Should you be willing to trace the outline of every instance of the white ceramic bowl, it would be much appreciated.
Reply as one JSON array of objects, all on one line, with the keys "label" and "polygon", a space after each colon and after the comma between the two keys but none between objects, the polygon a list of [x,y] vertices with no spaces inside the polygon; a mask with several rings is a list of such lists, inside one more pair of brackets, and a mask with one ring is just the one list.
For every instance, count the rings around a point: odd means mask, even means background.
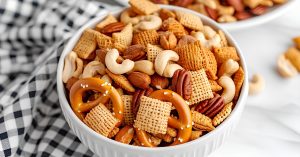
[{"label": "white ceramic bowl", "polygon": [[[295,3],[296,3],[300,0],[289,0],[284,4],[273,7],[266,13],[260,16],[253,17],[249,19],[231,23],[221,23],[220,25],[224,28],[230,31],[234,31],[248,28],[260,25],[268,22],[278,17],[279,17],[287,11],[296,6]],[[128,6],[128,0],[114,0],[117,2],[125,6]]]},{"label": "white ceramic bowl", "polygon": [[[159,156],[170,157],[196,157],[200,156],[204,157],[207,156],[223,144],[226,138],[231,134],[233,129],[237,124],[241,116],[248,94],[248,85],[247,81],[244,82],[239,99],[231,115],[219,126],[213,131],[196,140],[183,144],[169,147],[153,148],[140,147],[123,144],[107,138],[95,132],[83,123],[73,112],[67,100],[62,79],[62,74],[64,63],[64,58],[72,49],[80,37],[85,28],[93,27],[104,18],[107,16],[103,15],[95,18],[86,24],[73,36],[65,47],[59,61],[57,72],[57,89],[58,91],[60,104],[64,115],[71,128],[81,141],[84,144],[92,150],[96,154],[102,157],[155,157]],[[245,72],[245,80],[248,78],[246,66],[244,58],[239,48],[236,43],[228,33],[227,31],[221,28],[218,24],[206,17],[199,15],[205,24],[212,26],[214,28],[223,30],[227,37],[229,42],[232,46],[236,47],[241,59],[241,64]],[[172,6],[161,6],[164,8],[175,10],[179,10],[193,13],[195,12],[186,9]],[[117,11],[114,15],[119,15],[121,11]]]}]

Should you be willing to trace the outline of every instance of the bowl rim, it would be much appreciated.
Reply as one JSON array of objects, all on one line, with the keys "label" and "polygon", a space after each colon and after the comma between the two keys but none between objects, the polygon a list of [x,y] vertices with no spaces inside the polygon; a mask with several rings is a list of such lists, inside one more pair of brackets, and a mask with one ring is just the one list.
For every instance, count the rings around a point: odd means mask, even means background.
[{"label": "bowl rim", "polygon": [[[214,21],[209,18],[205,16],[200,14],[196,14],[198,16],[210,26],[216,29],[222,30],[226,36],[229,43],[237,49],[238,54],[240,57],[240,63],[243,68],[245,75],[245,80],[241,89],[239,98],[232,112],[228,118],[213,131],[206,134],[200,138],[183,144],[172,146],[155,148],[151,148],[135,146],[124,144],[100,135],[94,131],[86,125],[76,116],[71,107],[68,101],[65,93],[65,89],[62,80],[62,75],[64,64],[64,60],[67,54],[71,51],[81,35],[84,30],[93,26],[98,22],[102,20],[109,14],[107,13],[96,17],[91,20],[85,24],[73,35],[65,46],[63,51],[59,59],[57,70],[57,90],[58,92],[60,105],[63,111],[64,117],[66,113],[72,118],[71,120],[75,123],[76,127],[78,127],[95,138],[105,142],[110,145],[124,149],[136,151],[151,152],[160,152],[169,151],[175,149],[183,149],[212,137],[223,129],[227,125],[231,122],[234,117],[242,111],[245,105],[248,94],[248,81],[246,81],[248,78],[248,72],[246,67],[246,63],[242,52],[237,43],[233,38],[227,31]],[[167,8],[167,9],[183,11],[195,14],[196,12],[191,10],[179,7],[166,5],[159,5],[163,8]],[[118,10],[110,13],[114,15],[121,13],[125,8],[122,8]],[[73,132],[77,135],[78,137],[77,133]]]},{"label": "bowl rim", "polygon": [[[289,0],[284,4],[279,6],[275,6],[275,8],[269,11],[265,14],[259,16],[253,17],[249,19],[235,22],[231,23],[219,23],[222,27],[230,31],[236,31],[252,27],[260,25],[268,22],[282,15],[292,7],[294,7],[297,5],[293,5],[298,1],[296,0]],[[115,1],[123,6],[129,6],[128,1],[122,0],[115,0]],[[198,13],[196,14],[202,14],[200,13],[196,12]]]}]

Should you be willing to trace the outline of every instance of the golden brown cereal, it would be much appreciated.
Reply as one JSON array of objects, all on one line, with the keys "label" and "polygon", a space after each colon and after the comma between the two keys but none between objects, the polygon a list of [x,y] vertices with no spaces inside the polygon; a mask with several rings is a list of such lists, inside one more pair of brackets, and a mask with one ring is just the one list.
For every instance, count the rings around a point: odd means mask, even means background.
[{"label": "golden brown cereal", "polygon": [[154,30],[146,30],[148,31],[144,31],[136,33],[133,36],[133,41],[132,41],[134,45],[136,44],[140,44],[146,47],[148,45],[146,44],[158,45],[159,43],[159,34]]},{"label": "golden brown cereal", "polygon": [[88,28],[88,29],[85,30],[77,43],[73,49],[73,51],[77,53],[77,54],[80,58],[85,59],[89,57],[95,50],[97,45],[95,39],[95,35],[100,33],[96,31]]},{"label": "golden brown cereal", "polygon": [[134,92],[135,90],[135,88],[133,87],[125,76],[118,74],[114,74],[107,69],[106,68],[106,72],[112,80],[114,80],[115,83],[125,90],[130,92]]},{"label": "golden brown cereal", "polygon": [[194,71],[190,71],[190,72],[192,76],[192,95],[190,99],[188,100],[190,103],[190,105],[193,105],[198,103],[204,100],[208,99],[213,98],[213,95],[210,84],[206,76],[204,69],[200,69],[202,70]]},{"label": "golden brown cereal", "polygon": [[300,50],[297,49],[293,47],[291,49],[290,47],[287,51],[286,53],[285,51],[285,57],[289,60],[290,60],[293,65],[295,66],[299,73],[300,71]]},{"label": "golden brown cereal", "polygon": [[196,111],[192,111],[192,118],[194,123],[193,128],[197,130],[204,131],[211,131],[215,129],[215,128],[212,123],[212,120],[208,117]]},{"label": "golden brown cereal", "polygon": [[108,25],[112,23],[119,22],[117,20],[113,15],[109,14],[104,20],[97,24],[95,29],[100,32],[102,28],[103,28]]},{"label": "golden brown cereal", "polygon": [[130,0],[129,3],[130,4],[132,9],[137,13],[141,15],[148,15],[158,11],[160,8],[159,6],[147,0]]},{"label": "golden brown cereal", "polygon": [[230,103],[225,105],[223,109],[214,117],[212,121],[214,126],[217,126],[223,122],[230,114],[232,110],[233,103],[232,102]]},{"label": "golden brown cereal", "polygon": [[98,133],[106,137],[109,135],[109,134],[114,128],[118,121],[112,114],[103,104],[99,104],[99,105],[95,107],[88,113],[84,119],[85,124],[86,124],[92,129]]},{"label": "golden brown cereal", "polygon": [[235,88],[235,93],[234,100],[238,100],[241,88],[243,84],[245,77],[244,71],[243,70],[241,66],[236,73],[234,75],[233,82],[234,80]]},{"label": "golden brown cereal", "polygon": [[142,95],[141,99],[139,109],[137,113],[136,119],[134,123],[134,127],[154,134],[166,134],[167,130],[168,120],[169,115],[170,117],[171,108],[172,104],[168,102],[164,102],[157,99],[150,98]]},{"label": "golden brown cereal", "polygon": [[177,18],[180,23],[186,27],[190,29],[199,31],[203,30],[203,24],[201,20],[197,15],[185,12],[179,11],[175,11]]},{"label": "golden brown cereal", "polygon": [[233,59],[235,61],[239,61],[240,59],[237,53],[236,48],[232,47],[223,47],[219,48],[214,48],[214,50],[215,58],[218,64],[221,64],[229,59]]}]

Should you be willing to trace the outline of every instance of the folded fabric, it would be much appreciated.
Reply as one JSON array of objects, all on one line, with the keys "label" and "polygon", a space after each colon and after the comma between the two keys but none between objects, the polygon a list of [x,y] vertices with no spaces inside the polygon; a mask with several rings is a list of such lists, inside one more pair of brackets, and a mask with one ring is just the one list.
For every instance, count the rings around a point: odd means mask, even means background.
[{"label": "folded fabric", "polygon": [[56,71],[58,61],[64,46],[73,33],[89,20],[97,16],[107,13],[106,8],[113,10],[117,8],[99,2],[86,0],[53,0],[49,1],[45,0],[3,0],[0,4],[0,110],[0,156],[93,156],[93,154],[87,147],[83,145],[70,129],[62,114],[59,104],[56,88]]}]

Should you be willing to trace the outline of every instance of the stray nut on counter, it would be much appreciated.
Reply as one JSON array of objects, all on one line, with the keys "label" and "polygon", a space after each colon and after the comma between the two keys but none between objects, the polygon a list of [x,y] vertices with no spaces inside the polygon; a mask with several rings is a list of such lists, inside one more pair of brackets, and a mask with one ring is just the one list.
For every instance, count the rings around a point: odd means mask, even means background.
[{"label": "stray nut on counter", "polygon": [[291,78],[296,76],[300,71],[300,35],[299,37],[295,37],[293,40],[295,46],[294,47],[290,47],[284,54],[282,54],[278,57],[277,64],[277,70],[280,75],[285,78]]},{"label": "stray nut on counter", "polygon": [[[161,9],[159,5],[147,0],[129,0],[130,7],[124,10],[119,17],[110,14],[96,25],[95,28],[89,28],[85,30],[73,49],[65,58],[62,81],[65,85],[68,100],[73,111],[77,116],[86,125],[100,135],[125,144],[144,147],[162,147],[181,144],[200,138],[213,130],[225,121],[234,109],[242,88],[245,77],[236,48],[228,42],[222,30],[216,30],[207,24],[203,25],[202,20],[194,14],[168,9]],[[212,9],[218,9],[219,4],[212,1],[199,0],[196,2]],[[232,15],[235,9],[223,5],[218,13]],[[191,0],[180,1],[176,0],[170,4],[185,6],[193,5]],[[259,81],[253,83],[254,90],[260,87]],[[169,3],[169,0],[154,0],[158,3]],[[295,54],[288,54],[287,59]]]}]

